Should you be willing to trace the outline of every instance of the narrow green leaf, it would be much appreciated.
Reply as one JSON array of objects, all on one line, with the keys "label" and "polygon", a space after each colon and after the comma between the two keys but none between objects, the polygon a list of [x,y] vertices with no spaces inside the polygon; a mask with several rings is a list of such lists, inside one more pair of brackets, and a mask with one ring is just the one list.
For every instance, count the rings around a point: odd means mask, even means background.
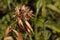
[{"label": "narrow green leaf", "polygon": [[60,40],[60,38],[55,39],[58,40]]},{"label": "narrow green leaf", "polygon": [[45,26],[53,30],[54,31],[59,32],[60,34],[60,28],[58,28],[54,25],[50,25],[46,24]]},{"label": "narrow green leaf", "polygon": [[39,11],[39,10],[42,6],[42,0],[38,0],[36,4],[36,9],[37,7],[36,14],[37,15]]},{"label": "narrow green leaf", "polygon": [[56,6],[49,4],[48,3],[47,8],[54,10],[52,11],[54,11],[58,12],[60,15],[60,11]]},{"label": "narrow green leaf", "polygon": [[46,17],[46,13],[45,4],[42,8],[42,17]]}]

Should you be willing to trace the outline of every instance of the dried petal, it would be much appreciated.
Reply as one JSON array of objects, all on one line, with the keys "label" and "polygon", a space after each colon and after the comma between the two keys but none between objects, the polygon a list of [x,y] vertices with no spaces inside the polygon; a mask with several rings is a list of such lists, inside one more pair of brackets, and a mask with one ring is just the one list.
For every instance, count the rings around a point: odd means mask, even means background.
[{"label": "dried petal", "polygon": [[19,32],[13,29],[13,33],[14,31],[16,35],[18,39],[19,40],[23,40],[22,34]]},{"label": "dried petal", "polygon": [[30,8],[28,6],[24,5],[23,5],[21,9],[22,10],[26,12],[30,10]]},{"label": "dried petal", "polygon": [[33,30],[31,26],[28,21],[25,21],[26,24],[29,29],[33,32]]},{"label": "dried petal", "polygon": [[21,9],[21,10],[25,10],[25,5],[23,5]]},{"label": "dried petal", "polygon": [[26,27],[28,32],[30,33],[30,29]]},{"label": "dried petal", "polygon": [[30,12],[29,10],[28,16],[32,18],[32,17],[35,15],[31,13],[33,13],[32,9]]},{"label": "dried petal", "polygon": [[15,8],[15,15],[18,16],[20,14],[18,6]]}]

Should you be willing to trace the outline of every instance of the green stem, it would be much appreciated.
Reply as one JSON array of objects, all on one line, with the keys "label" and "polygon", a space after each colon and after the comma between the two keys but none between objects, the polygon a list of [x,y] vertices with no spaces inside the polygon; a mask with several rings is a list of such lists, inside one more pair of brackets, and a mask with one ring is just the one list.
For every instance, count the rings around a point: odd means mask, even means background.
[{"label": "green stem", "polygon": [[45,35],[46,29],[44,25],[44,22],[43,24],[43,34],[42,32],[43,36],[43,40],[46,40]]},{"label": "green stem", "polygon": [[30,34],[29,36],[30,40],[32,40],[32,36]]}]

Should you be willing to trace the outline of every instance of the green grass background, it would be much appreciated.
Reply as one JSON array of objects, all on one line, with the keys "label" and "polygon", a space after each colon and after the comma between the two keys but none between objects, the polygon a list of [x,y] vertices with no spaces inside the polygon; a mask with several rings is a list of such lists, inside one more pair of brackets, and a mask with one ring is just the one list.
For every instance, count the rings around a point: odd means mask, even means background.
[{"label": "green grass background", "polygon": [[[12,17],[12,16],[14,13],[14,7],[16,6],[20,6],[24,4],[26,4],[31,7],[31,8],[34,12],[34,15],[36,16],[32,17],[34,18],[29,21],[34,31],[33,30],[33,35],[32,32],[30,36],[29,36],[23,31],[21,31],[22,34],[24,38],[24,40],[60,40],[60,0],[0,0],[0,40],[2,40],[2,39],[4,36],[5,31],[8,26],[15,22],[15,21]],[[21,30],[18,26],[17,23],[14,27],[15,29],[20,31]],[[12,37],[16,37],[16,36],[12,31],[9,35],[14,36]]]}]

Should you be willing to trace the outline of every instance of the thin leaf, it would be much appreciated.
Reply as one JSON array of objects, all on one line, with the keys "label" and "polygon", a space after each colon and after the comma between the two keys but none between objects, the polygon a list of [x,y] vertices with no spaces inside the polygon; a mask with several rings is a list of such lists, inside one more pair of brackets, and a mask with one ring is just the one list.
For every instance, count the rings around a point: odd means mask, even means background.
[{"label": "thin leaf", "polygon": [[42,6],[42,0],[38,0],[36,4],[36,9],[37,7],[36,13],[36,17],[38,14],[39,10]]},{"label": "thin leaf", "polygon": [[45,26],[53,30],[54,31],[58,32],[59,33],[60,33],[60,29],[58,28],[54,25],[50,25],[46,24]]},{"label": "thin leaf", "polygon": [[46,17],[46,12],[45,5],[43,5],[42,10],[42,17]]},{"label": "thin leaf", "polygon": [[60,15],[60,10],[55,6],[51,4],[48,4],[47,7],[48,8],[53,10],[54,11],[58,12]]}]

